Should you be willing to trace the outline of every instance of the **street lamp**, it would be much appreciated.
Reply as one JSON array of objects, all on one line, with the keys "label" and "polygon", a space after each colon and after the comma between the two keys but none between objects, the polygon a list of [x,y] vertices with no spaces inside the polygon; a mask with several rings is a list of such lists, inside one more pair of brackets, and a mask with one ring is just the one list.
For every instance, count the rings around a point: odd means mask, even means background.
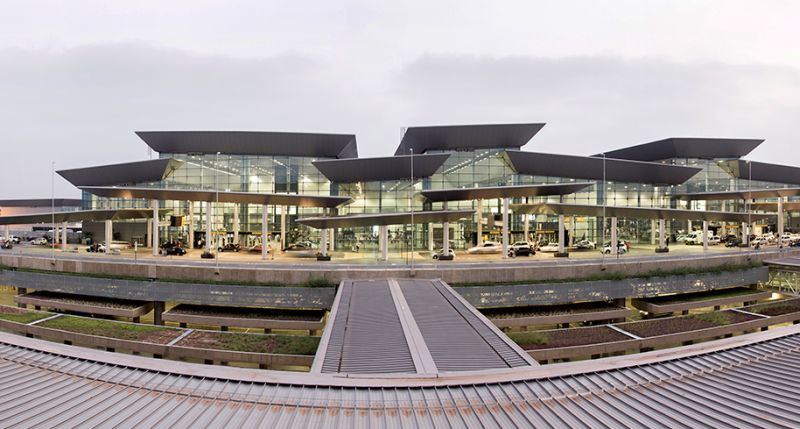
[{"label": "street lamp", "polygon": [[[605,268],[605,253],[604,249],[605,239],[606,212],[606,205],[607,201],[606,192],[606,154],[602,152],[603,164],[603,168],[602,191],[603,195],[602,226],[602,235],[601,250],[602,260],[601,264],[603,271]],[[612,247],[614,244],[612,242]]]},{"label": "street lamp", "polygon": [[52,223],[51,246],[51,256],[53,266],[55,263],[55,234],[56,230],[55,215],[55,204],[54,191],[55,161],[52,161],[51,166],[51,219]]},{"label": "street lamp", "polygon": [[[215,207],[213,211],[214,213],[214,223],[217,227],[219,233],[219,228],[217,223],[217,219],[219,207],[219,196],[218,175],[218,171],[215,171],[214,178],[216,201]],[[214,254],[215,254],[215,269],[216,273],[219,273],[219,263],[218,258],[219,254],[219,250],[217,249]],[[219,171],[219,158],[220,152],[218,151],[215,158],[215,166]],[[215,244],[219,247],[218,243]]]},{"label": "street lamp", "polygon": [[414,192],[414,179],[413,156],[413,148],[410,148],[410,177],[411,181],[409,193],[409,198],[411,218],[411,268],[412,274],[414,269],[414,241],[415,237],[414,210],[413,200]]}]

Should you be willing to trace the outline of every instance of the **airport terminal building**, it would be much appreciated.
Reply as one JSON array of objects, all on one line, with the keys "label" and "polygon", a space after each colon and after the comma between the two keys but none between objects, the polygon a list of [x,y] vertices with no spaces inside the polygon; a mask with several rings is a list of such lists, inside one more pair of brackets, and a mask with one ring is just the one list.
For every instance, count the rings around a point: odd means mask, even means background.
[{"label": "airport terminal building", "polygon": [[[113,222],[114,239],[143,242],[177,240],[187,243],[222,243],[237,242],[245,246],[260,244],[264,236],[282,247],[307,240],[330,251],[378,249],[404,253],[413,249],[466,248],[488,241],[504,242],[511,243],[520,240],[547,242],[561,239],[565,248],[582,239],[598,242],[616,238],[637,243],[653,243],[703,226],[717,235],[786,231],[798,228],[790,216],[800,185],[800,168],[762,163],[743,159],[764,140],[716,138],[671,138],[585,156],[542,153],[527,148],[544,123],[408,127],[392,157],[359,158],[355,135],[276,132],[178,131],[136,132],[159,157],[155,159],[59,171],[60,175],[82,190],[82,210],[152,209],[158,204],[159,227],[153,231],[150,219],[127,219]],[[108,229],[100,223],[84,223],[84,230],[101,240]],[[779,211],[789,216],[774,216]]]}]

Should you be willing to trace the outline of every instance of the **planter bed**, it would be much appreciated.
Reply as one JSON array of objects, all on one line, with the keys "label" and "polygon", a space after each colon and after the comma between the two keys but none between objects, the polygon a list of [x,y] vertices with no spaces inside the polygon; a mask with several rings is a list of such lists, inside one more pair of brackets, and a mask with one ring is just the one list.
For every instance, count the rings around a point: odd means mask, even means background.
[{"label": "planter bed", "polygon": [[16,303],[48,308],[92,314],[132,318],[137,318],[150,312],[153,308],[153,302],[124,300],[117,299],[58,293],[43,291],[37,291],[28,294],[15,296],[14,299]]},{"label": "planter bed", "polygon": [[139,342],[159,344],[166,344],[179,336],[183,332],[177,329],[158,326],[137,324],[71,316],[64,316],[45,321],[36,326],[40,327],[89,335]]},{"label": "planter bed", "polygon": [[319,337],[309,337],[282,335],[269,335],[242,333],[205,331],[195,331],[176,343],[176,346],[200,349],[210,349],[251,353],[268,354],[315,355],[319,342]]},{"label": "planter bed", "polygon": [[324,310],[290,310],[240,307],[205,306],[181,304],[162,314],[162,318],[166,321],[217,326],[230,326],[251,328],[298,330],[321,330],[324,326]]},{"label": "planter bed", "polygon": [[0,320],[4,320],[24,324],[30,323],[52,315],[51,313],[43,312],[36,312],[14,307],[0,305]]},{"label": "planter bed", "polygon": [[757,319],[760,317],[727,310],[723,311],[689,316],[674,317],[633,322],[614,325],[621,329],[643,338],[686,332],[721,326],[729,325]]},{"label": "planter bed", "polygon": [[624,319],[630,315],[630,310],[603,301],[583,303],[504,308],[484,309],[480,311],[499,328],[528,326],[539,324],[555,324],[601,320]]},{"label": "planter bed", "polygon": [[768,316],[775,316],[798,312],[800,312],[800,299],[788,299],[768,303],[753,305],[754,306],[745,307],[744,310],[751,312]]},{"label": "planter bed", "polygon": [[692,309],[726,305],[760,300],[769,298],[772,292],[764,291],[759,291],[754,289],[741,287],[735,288],[723,289],[693,293],[636,299],[631,300],[632,306],[638,309],[651,314],[665,314],[683,311],[687,311]]},{"label": "planter bed", "polygon": [[549,349],[587,345],[628,340],[632,338],[628,336],[605,326],[598,327],[578,328],[519,333],[514,333],[507,335],[525,350]]}]

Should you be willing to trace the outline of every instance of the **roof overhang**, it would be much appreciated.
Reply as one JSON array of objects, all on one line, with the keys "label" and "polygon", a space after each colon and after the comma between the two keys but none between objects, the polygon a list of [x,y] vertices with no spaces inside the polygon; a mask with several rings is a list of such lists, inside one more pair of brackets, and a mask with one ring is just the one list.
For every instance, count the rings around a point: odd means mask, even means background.
[{"label": "roof overhang", "polygon": [[[676,158],[719,159],[739,158],[748,154],[762,143],[763,139],[702,138],[684,138],[675,137],[605,152],[605,156],[611,158],[641,161],[655,161]],[[603,155],[598,153],[595,157],[600,157]]]},{"label": "roof overhang", "polygon": [[596,180],[605,180],[630,183],[641,183],[661,185],[677,185],[685,182],[703,169],[699,168],[679,166],[657,163],[603,158],[552,154],[509,150],[504,153],[516,172],[522,174],[555,177]]},{"label": "roof overhang", "polygon": [[428,190],[420,192],[424,197],[433,202],[475,200],[483,199],[506,198],[518,198],[535,197],[572,194],[594,185],[593,183],[583,182],[578,183],[522,185],[469,188],[457,188],[437,190]]},{"label": "roof overhang", "polygon": [[436,126],[408,127],[394,155],[407,155],[413,148],[413,153],[418,154],[433,150],[481,149],[500,148],[511,148],[518,149],[526,144],[542,129],[545,123],[525,123],[521,124],[496,124],[474,125]]},{"label": "roof overhang", "polygon": [[328,228],[357,227],[362,227],[412,224],[413,217],[413,224],[422,224],[432,222],[456,221],[471,216],[475,213],[473,210],[440,210],[436,211],[407,212],[372,214],[365,214],[322,217],[310,217],[297,219],[297,222],[317,229]]},{"label": "roof overhang", "polygon": [[314,161],[312,164],[333,183],[348,183],[393,180],[409,180],[412,175],[416,178],[428,177],[435,173],[451,154],[421,154],[412,156],[408,155],[398,155],[391,157],[367,158],[360,158]]},{"label": "roof overhang", "polygon": [[[74,222],[116,220],[143,219],[151,218],[153,213],[153,209],[104,209],[102,210],[66,211],[7,216],[0,216],[0,225],[19,225],[26,224]],[[167,213],[172,210],[167,209],[159,209],[161,214]]]},{"label": "roof overhang", "polygon": [[153,188],[113,187],[81,187],[82,190],[98,196],[112,198],[134,198],[164,200],[198,201],[249,204],[270,205],[280,205],[306,207],[322,207],[333,208],[351,201],[351,197],[301,195],[291,194],[257,193],[220,191]]},{"label": "roof overhang", "polygon": [[41,199],[16,199],[0,200],[0,207],[23,207],[27,208],[42,207],[81,207],[83,203],[81,199],[57,198],[53,199],[49,198],[43,198]]},{"label": "roof overhang", "polygon": [[159,153],[202,154],[214,154],[218,153],[238,155],[285,156],[296,156],[330,158],[354,158],[358,156],[355,134],[331,134],[279,132],[217,131],[139,131],[135,132],[146,144]]},{"label": "roof overhang", "polygon": [[770,198],[774,198],[800,196],[800,188],[776,188],[774,189],[762,189],[735,191],[709,192],[677,194],[673,195],[678,199],[687,200],[744,200]]},{"label": "roof overhang", "polygon": [[614,206],[586,205],[555,203],[538,203],[536,204],[512,204],[511,208],[516,213],[524,213],[548,215],[571,215],[583,216],[651,219],[709,221],[747,222],[776,216],[776,213],[751,213],[708,211],[700,211],[664,208],[626,207]]},{"label": "roof overhang", "polygon": [[169,158],[159,158],[159,159],[81,168],[57,171],[57,173],[76,187],[87,186],[110,186],[161,181],[182,165],[182,161]]},{"label": "roof overhang", "polygon": [[768,182],[787,184],[800,185],[800,168],[796,167],[743,160],[730,160],[719,162],[720,167],[735,177],[742,179],[749,179]]}]

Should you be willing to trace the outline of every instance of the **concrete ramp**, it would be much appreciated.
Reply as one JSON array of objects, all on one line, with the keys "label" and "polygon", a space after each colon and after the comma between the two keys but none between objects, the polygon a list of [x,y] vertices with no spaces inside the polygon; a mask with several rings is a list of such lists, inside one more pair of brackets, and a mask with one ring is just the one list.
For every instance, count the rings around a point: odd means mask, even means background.
[{"label": "concrete ramp", "polygon": [[412,279],[382,279],[378,280],[344,280],[340,286],[311,371],[317,373],[364,374],[418,374],[433,375],[446,372],[500,369],[538,365],[532,358],[509,339],[449,286],[440,280]]}]

